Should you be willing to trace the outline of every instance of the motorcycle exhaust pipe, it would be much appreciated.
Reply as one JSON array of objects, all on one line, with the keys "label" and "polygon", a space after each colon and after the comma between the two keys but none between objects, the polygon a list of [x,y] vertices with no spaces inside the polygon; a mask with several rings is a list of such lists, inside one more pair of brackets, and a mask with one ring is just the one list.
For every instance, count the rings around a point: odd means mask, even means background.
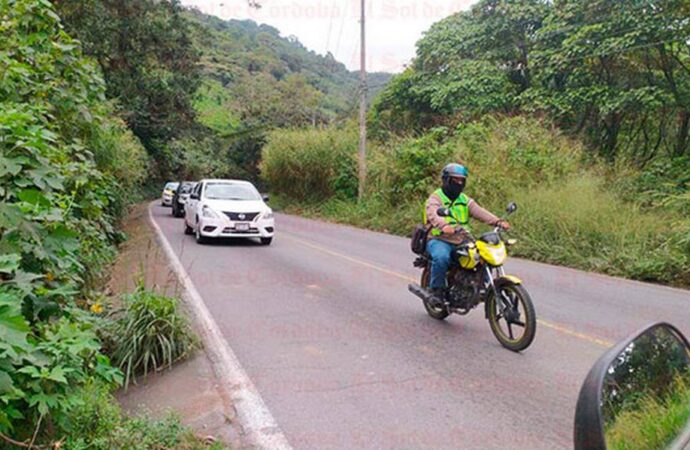
[{"label": "motorcycle exhaust pipe", "polygon": [[414,283],[412,283],[408,285],[408,290],[415,295],[426,302],[429,302],[431,298],[431,294],[425,289],[420,286],[421,285]]}]

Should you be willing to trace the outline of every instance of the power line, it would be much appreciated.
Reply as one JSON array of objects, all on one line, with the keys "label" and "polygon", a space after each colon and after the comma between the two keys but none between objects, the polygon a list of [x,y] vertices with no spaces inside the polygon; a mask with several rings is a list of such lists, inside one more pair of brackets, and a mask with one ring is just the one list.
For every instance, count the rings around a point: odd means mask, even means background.
[{"label": "power line", "polygon": [[348,0],[344,0],[345,5],[342,11],[340,24],[337,41],[336,43],[336,47],[334,55],[337,55],[339,51],[341,40],[342,35],[344,27]]}]

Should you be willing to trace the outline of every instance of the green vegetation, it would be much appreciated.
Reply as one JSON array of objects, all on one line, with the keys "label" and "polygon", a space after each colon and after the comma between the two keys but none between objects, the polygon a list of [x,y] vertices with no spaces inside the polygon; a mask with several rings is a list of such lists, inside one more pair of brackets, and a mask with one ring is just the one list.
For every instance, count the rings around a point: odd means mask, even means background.
[{"label": "green vegetation", "polygon": [[[317,126],[345,121],[357,108],[358,74],[349,71],[331,55],[321,56],[305,48],[294,36],[281,37],[277,29],[264,24],[260,26],[252,21],[222,20],[193,9],[184,12],[183,17],[189,21],[190,37],[200,55],[201,86],[196,92],[194,105],[200,122],[221,137],[219,146],[223,149],[215,160],[225,169],[217,170],[214,174],[235,176],[260,182],[257,169],[267,132],[275,128]],[[372,95],[379,91],[390,77],[389,73],[369,73],[369,88]]]},{"label": "green vegetation", "polygon": [[[325,169],[312,161],[312,155],[329,152],[327,148],[300,151],[300,139],[310,139],[311,131],[273,132],[264,151],[263,176],[288,211],[301,212],[406,235],[420,218],[420,205],[438,183],[438,174],[443,164],[458,160],[468,163],[471,175],[468,192],[484,205],[499,213],[510,199],[518,201],[521,210],[512,220],[521,243],[515,250],[519,256],[643,280],[690,286],[690,40],[689,5],[680,0],[614,2],[607,0],[516,1],[480,0],[468,10],[439,21],[418,41],[416,59],[402,74],[395,76],[374,100],[368,119],[373,139],[370,143],[368,193],[358,204],[352,195],[354,179],[346,182],[347,191],[339,191],[331,176],[328,187],[307,183]],[[297,160],[289,162],[279,156],[282,152]]]},{"label": "green vegetation", "polygon": [[144,286],[140,284],[134,293],[124,296],[122,300],[124,305],[123,310],[114,312],[115,321],[105,328],[105,341],[113,360],[113,364],[124,372],[125,388],[138,375],[143,375],[171,366],[176,361],[188,355],[195,346],[197,340],[186,319],[179,311],[178,299],[146,290]]},{"label": "green vegetation", "polygon": [[[279,197],[278,204],[287,211],[318,216],[345,223],[406,235],[421,218],[423,200],[438,186],[440,169],[449,161],[464,161],[470,168],[469,194],[483,205],[500,214],[509,201],[515,200],[521,208],[511,219],[519,245],[513,248],[514,254],[542,261],[639,279],[690,286],[690,221],[674,209],[650,209],[626,200],[619,187],[619,177],[604,164],[590,160],[584,147],[540,120],[520,117],[497,119],[488,116],[482,121],[460,124],[454,132],[442,127],[433,129],[419,138],[395,138],[385,144],[372,144],[369,157],[370,178],[366,199],[356,202],[356,134],[347,130],[277,131],[271,134],[263,153],[262,174]],[[344,143],[342,150],[333,143]]]},{"label": "green vegetation", "polygon": [[[108,119],[113,110],[104,100],[104,88],[97,69],[81,55],[78,44],[59,28],[58,19],[48,2],[0,1],[0,48],[0,149],[0,196],[0,279],[0,433],[10,433],[23,439],[33,435],[34,430],[59,429],[68,426],[77,391],[91,378],[112,385],[119,383],[122,374],[110,367],[107,357],[99,352],[100,347],[89,316],[82,308],[101,283],[106,265],[114,253],[114,245],[120,237],[112,225],[124,207],[124,199],[143,175],[143,165],[135,166],[144,151],[118,121]],[[114,152],[120,145],[133,160],[124,164]]]},{"label": "green vegetation", "polygon": [[171,414],[161,420],[153,420],[147,416],[131,417],[124,416],[116,400],[112,397],[107,388],[97,384],[88,384],[79,393],[77,400],[78,405],[73,412],[75,418],[69,433],[60,448],[67,450],[100,450],[123,449],[139,450],[158,449],[199,450],[205,449],[218,450],[225,448],[220,444],[216,443],[209,445],[197,437],[189,430],[180,424],[179,419]]},{"label": "green vegetation", "polygon": [[549,115],[560,128],[583,139],[587,146],[610,160],[625,154],[641,165],[659,155],[674,157],[688,156],[690,108],[690,25],[686,19],[690,10],[687,1],[675,0],[618,2],[607,0],[562,0],[554,2],[535,0],[512,2],[501,0],[481,0],[468,11],[455,14],[433,25],[417,45],[417,56],[412,66],[388,86],[375,105],[372,120],[384,130],[422,130],[440,122],[454,124],[487,113],[537,112]]},{"label": "green vegetation", "polygon": [[[107,89],[98,66],[82,54],[80,44],[65,32],[51,2],[43,0],[0,0],[0,203],[0,440],[4,449],[13,440],[25,446],[48,444],[66,438],[63,448],[86,448],[77,430],[88,416],[84,408],[110,408],[110,414],[119,413],[107,393],[122,383],[123,373],[112,366],[97,335],[105,320],[99,314],[108,265],[116,253],[115,245],[124,238],[115,227],[147,176],[149,157],[139,139],[118,116],[120,104],[107,101]],[[150,448],[154,442],[175,442],[188,434],[172,421],[157,423],[118,418],[113,433],[122,435],[115,442],[138,442],[128,448]],[[108,404],[94,405],[88,397],[90,387],[95,385]],[[180,348],[179,334],[167,335],[171,347]],[[108,425],[104,423],[99,429],[105,434]],[[168,308],[166,316],[176,317]],[[114,448],[107,444],[96,448]]]},{"label": "green vegetation", "polygon": [[299,201],[313,201],[318,202],[338,195],[344,198],[353,198],[357,190],[355,156],[353,152],[357,145],[358,137],[355,132],[344,131],[333,129],[308,129],[306,130],[278,130],[270,134],[263,155],[261,170],[266,180],[274,190]]},{"label": "green vegetation", "polygon": [[[124,236],[116,225],[144,185],[173,178],[232,177],[256,179],[262,152],[261,173],[287,209],[405,235],[420,218],[422,201],[436,185],[439,169],[450,160],[464,160],[471,168],[470,195],[497,212],[511,199],[521,203],[514,222],[522,256],[618,275],[686,286],[690,285],[690,61],[688,3],[680,0],[654,2],[481,0],[471,9],[436,23],[419,43],[416,61],[377,96],[369,116],[374,136],[369,153],[370,181],[364,201],[356,202],[356,132],[351,127],[358,78],[330,55],[319,56],[273,28],[248,21],[225,21],[181,8],[179,1],[0,0],[0,434],[22,442],[51,443],[66,436],[66,448],[148,448],[157,440],[182,449],[188,444],[176,423],[126,419],[112,406],[109,391],[135,375],[166,366],[189,351],[193,340],[172,299],[141,290],[127,298],[123,315],[109,326],[99,309],[107,268]],[[372,73],[369,92],[373,97],[390,76]],[[94,417],[107,417],[102,427],[93,425]],[[112,366],[107,351],[127,374]],[[96,330],[104,330],[105,350]]]},{"label": "green vegetation", "polygon": [[686,423],[690,418],[690,384],[687,377],[678,376],[671,384],[667,394],[662,397],[651,394],[643,395],[632,404],[628,404],[616,415],[615,420],[606,424],[605,431],[606,447],[612,450],[659,450],[667,448],[683,430]]},{"label": "green vegetation", "polygon": [[[229,20],[225,21],[192,9],[183,14],[190,24],[191,37],[200,54],[200,65],[205,87],[197,92],[197,109],[202,117],[208,117],[209,111],[222,104],[226,109],[226,123],[205,119],[205,124],[222,132],[229,128],[242,129],[258,127],[280,127],[330,123],[349,114],[357,106],[358,74],[347,70],[343,64],[336,61],[332,55],[320,56],[306,49],[294,36],[282,37],[277,29],[265,24],[259,25],[252,21]],[[369,84],[374,96],[391,75],[375,73],[370,75]]]},{"label": "green vegetation", "polygon": [[149,171],[155,176],[147,179],[155,181],[183,176],[192,178],[205,175],[205,170],[221,171],[228,168],[219,164],[222,145],[213,132],[197,122],[193,99],[200,84],[199,54],[191,42],[188,21],[184,19],[178,2],[142,0],[123,3],[104,2],[96,0],[69,0],[55,3],[66,30],[81,41],[84,53],[97,61],[105,82],[105,96],[115,101],[116,111],[146,149],[150,158]]}]

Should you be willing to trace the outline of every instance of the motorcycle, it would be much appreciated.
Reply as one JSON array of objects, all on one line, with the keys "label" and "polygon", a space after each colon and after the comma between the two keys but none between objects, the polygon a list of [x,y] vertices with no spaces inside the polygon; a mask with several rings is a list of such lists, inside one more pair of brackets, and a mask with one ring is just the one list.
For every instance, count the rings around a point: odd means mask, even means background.
[{"label": "motorcycle", "polygon": [[[503,265],[507,257],[507,248],[517,243],[516,239],[505,239],[502,230],[497,226],[492,231],[481,234],[477,240],[468,233],[468,239],[454,249],[451,255],[451,266],[447,274],[447,288],[444,300],[440,302],[428,290],[431,272],[431,258],[426,252],[415,259],[414,266],[423,269],[420,284],[413,283],[408,286],[409,291],[421,298],[428,315],[437,320],[443,320],[451,314],[465,315],[484,302],[485,316],[493,333],[502,346],[516,352],[524,350],[532,343],[536,332],[536,314],[530,295],[519,278],[505,273]],[[509,203],[505,218],[517,210],[516,203]],[[450,211],[445,208],[438,208],[437,214],[443,217],[450,216]]]}]

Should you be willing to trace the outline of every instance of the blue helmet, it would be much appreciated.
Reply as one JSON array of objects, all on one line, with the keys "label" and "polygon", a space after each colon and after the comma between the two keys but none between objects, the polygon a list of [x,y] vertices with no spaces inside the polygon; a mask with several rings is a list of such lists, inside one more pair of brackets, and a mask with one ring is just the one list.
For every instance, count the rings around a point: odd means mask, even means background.
[{"label": "blue helmet", "polygon": [[469,173],[467,169],[464,165],[456,163],[450,163],[443,168],[442,173],[442,179],[445,183],[449,178],[454,177],[460,177],[467,178]]}]

